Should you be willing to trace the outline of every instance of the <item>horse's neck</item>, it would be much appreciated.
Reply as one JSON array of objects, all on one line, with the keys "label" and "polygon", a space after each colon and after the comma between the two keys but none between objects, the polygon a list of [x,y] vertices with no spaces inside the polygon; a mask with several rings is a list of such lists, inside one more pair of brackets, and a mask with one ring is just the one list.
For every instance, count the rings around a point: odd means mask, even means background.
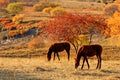
[{"label": "horse's neck", "polygon": [[79,63],[82,56],[80,53],[77,55],[77,63]]},{"label": "horse's neck", "polygon": [[52,51],[52,49],[50,48],[48,53],[51,57]]}]

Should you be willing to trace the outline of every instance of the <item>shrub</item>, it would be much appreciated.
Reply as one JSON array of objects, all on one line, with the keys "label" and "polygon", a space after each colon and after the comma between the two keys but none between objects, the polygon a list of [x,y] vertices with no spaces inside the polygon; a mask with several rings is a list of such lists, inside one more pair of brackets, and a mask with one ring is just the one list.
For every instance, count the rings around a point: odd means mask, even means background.
[{"label": "shrub", "polygon": [[45,8],[50,7],[54,8],[54,7],[58,6],[58,5],[54,3],[44,2],[40,2],[42,3],[35,4],[33,7],[35,11],[41,11]]},{"label": "shrub", "polygon": [[37,38],[39,37],[35,38],[31,39],[31,40],[28,44],[28,48],[37,48],[44,47],[44,43],[42,39],[43,38]]},{"label": "shrub", "polygon": [[79,35],[78,38],[80,42],[80,44],[89,44],[89,40],[87,36],[83,35]]},{"label": "shrub", "polygon": [[33,7],[35,11],[42,11],[45,7],[45,5],[39,4],[35,4]]},{"label": "shrub", "polygon": [[74,47],[75,45],[77,49],[78,47],[79,46],[84,45],[88,44],[87,45],[89,44],[89,40],[88,37],[82,34],[77,36],[79,37],[75,40],[74,41]]},{"label": "shrub", "polygon": [[61,5],[54,3],[53,3],[49,3],[50,7],[54,8]]},{"label": "shrub", "polygon": [[24,18],[24,14],[18,14],[12,18],[12,21],[17,24],[20,24],[18,23],[22,22],[23,18]]},{"label": "shrub", "polygon": [[18,31],[20,35],[22,35],[26,33],[26,31],[27,33],[29,29],[21,29]]},{"label": "shrub", "polygon": [[66,12],[64,8],[60,7],[55,7],[57,8],[53,8],[50,12],[51,15],[53,16],[57,15],[61,15],[65,13]]},{"label": "shrub", "polygon": [[18,30],[10,30],[8,33],[9,38],[10,37],[14,37],[18,34]]},{"label": "shrub", "polygon": [[11,30],[14,26],[15,28],[15,23],[13,22],[10,23],[5,25],[5,28],[9,30]]},{"label": "shrub", "polygon": [[42,12],[49,13],[50,13],[50,12],[52,9],[52,7],[47,7],[49,8],[44,8]]},{"label": "shrub", "polygon": [[103,12],[104,14],[104,15],[108,16],[112,16],[113,15],[115,11],[119,11],[119,4],[116,4],[112,3],[114,4],[109,4],[105,7]]},{"label": "shrub", "polygon": [[24,10],[23,5],[20,3],[11,3],[7,6],[7,10],[11,13],[15,14],[20,12]]}]

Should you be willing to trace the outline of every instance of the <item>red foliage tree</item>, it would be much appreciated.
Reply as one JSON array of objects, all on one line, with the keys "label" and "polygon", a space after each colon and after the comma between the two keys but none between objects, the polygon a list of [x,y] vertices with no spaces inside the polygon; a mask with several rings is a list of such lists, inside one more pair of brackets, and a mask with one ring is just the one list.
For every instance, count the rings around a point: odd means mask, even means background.
[{"label": "red foliage tree", "polygon": [[101,33],[105,33],[105,32],[107,28],[105,21],[105,18],[104,17],[99,15],[100,16],[96,15],[90,15],[86,14],[82,15],[78,14],[63,14],[65,15],[57,16],[54,18],[50,20],[44,21],[41,23],[42,29],[44,33],[44,35],[45,33],[47,37],[51,37],[49,38],[53,40],[64,41],[68,41],[73,44],[74,48],[75,47],[77,53],[77,49],[78,47],[76,48],[75,44],[74,46],[74,42],[78,37],[78,35],[83,34],[89,34],[94,31],[94,33],[98,32]]}]

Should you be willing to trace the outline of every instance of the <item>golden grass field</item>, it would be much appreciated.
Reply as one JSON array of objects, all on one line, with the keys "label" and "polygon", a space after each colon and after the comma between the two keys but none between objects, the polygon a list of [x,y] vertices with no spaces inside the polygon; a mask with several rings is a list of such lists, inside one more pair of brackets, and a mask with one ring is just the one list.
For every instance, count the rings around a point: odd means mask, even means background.
[{"label": "golden grass field", "polygon": [[[80,65],[77,70],[75,70],[74,65],[74,59],[76,55],[75,54],[73,50],[71,50],[71,58],[69,62],[67,59],[67,55],[65,51],[64,51],[60,53],[60,57],[61,61],[58,61],[57,56],[55,61],[53,61],[53,56],[50,62],[47,61],[47,59],[46,54],[42,56],[35,57],[29,58],[13,58],[1,57],[0,60],[0,80],[119,80],[120,78],[120,52],[119,50],[120,48],[110,47],[105,47],[103,48],[102,59],[102,66],[101,70],[96,70],[97,61],[96,57],[92,58],[89,58],[90,69],[88,71],[87,67],[86,62],[83,70],[79,69],[82,67]],[[81,62],[82,64],[82,59]]]}]

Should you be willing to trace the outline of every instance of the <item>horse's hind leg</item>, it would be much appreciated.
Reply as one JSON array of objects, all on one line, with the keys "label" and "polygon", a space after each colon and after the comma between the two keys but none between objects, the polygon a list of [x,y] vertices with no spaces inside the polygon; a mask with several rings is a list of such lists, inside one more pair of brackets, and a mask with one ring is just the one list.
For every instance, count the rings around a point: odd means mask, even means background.
[{"label": "horse's hind leg", "polygon": [[99,69],[97,68],[101,69],[101,56],[97,56],[98,61],[96,69]]},{"label": "horse's hind leg", "polygon": [[97,55],[98,62],[97,65],[96,69],[98,69],[99,65],[99,56]]},{"label": "horse's hind leg", "polygon": [[70,58],[70,50],[66,50],[66,51],[68,55],[68,61]]},{"label": "horse's hind leg", "polygon": [[101,59],[102,61],[101,56],[99,56],[99,60],[100,58],[99,63],[99,69],[101,69]]}]

